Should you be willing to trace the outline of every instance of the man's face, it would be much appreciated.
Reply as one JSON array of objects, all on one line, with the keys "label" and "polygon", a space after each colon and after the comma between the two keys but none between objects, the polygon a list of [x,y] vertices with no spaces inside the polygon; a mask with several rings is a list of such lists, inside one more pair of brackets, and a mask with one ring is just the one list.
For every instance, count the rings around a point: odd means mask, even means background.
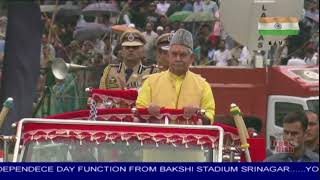
[{"label": "man's face", "polygon": [[161,49],[161,47],[158,47],[157,50],[157,62],[159,66],[160,69],[163,70],[167,70],[169,66],[169,61],[168,63],[169,56],[168,51]]},{"label": "man's face", "polygon": [[307,58],[312,59],[313,55],[311,52],[307,52],[306,55]]},{"label": "man's face", "polygon": [[165,29],[164,33],[170,33],[171,29],[170,30],[170,26],[166,26]]},{"label": "man's face", "polygon": [[158,28],[157,33],[159,36],[163,34],[163,30],[159,29]]},{"label": "man's face", "polygon": [[48,57],[50,53],[50,51],[49,46],[44,46],[43,49],[43,55],[46,57]]},{"label": "man's face", "polygon": [[152,31],[152,25],[149,23],[147,23],[146,28],[147,31]]},{"label": "man's face", "polygon": [[169,68],[171,72],[177,75],[183,75],[188,71],[189,67],[194,61],[194,57],[192,54],[191,50],[185,46],[181,45],[173,45],[170,47],[169,54]]},{"label": "man's face", "polygon": [[209,27],[205,26],[204,25],[201,29],[201,32],[205,34],[209,33]]},{"label": "man's face", "polygon": [[294,149],[299,149],[304,144],[305,138],[305,133],[302,126],[301,122],[294,122],[292,123],[284,123],[283,126],[283,135],[284,141],[288,142],[288,143],[294,147]]},{"label": "man's face", "polygon": [[220,41],[219,44],[219,48],[221,49],[225,49],[225,41]]},{"label": "man's face", "polygon": [[122,47],[122,49],[121,54],[123,58],[123,59],[125,62],[136,63],[140,62],[143,57],[144,53],[144,51],[143,46],[126,46]]},{"label": "man's face", "polygon": [[180,0],[180,3],[183,4],[187,3],[187,0]]},{"label": "man's face", "polygon": [[46,35],[43,35],[42,38],[42,44],[47,44],[48,43],[48,39]]},{"label": "man's face", "polygon": [[312,113],[307,113],[308,121],[308,127],[306,133],[306,141],[310,141],[312,142],[318,139],[319,137],[319,120],[316,114]]},{"label": "man's face", "polygon": [[149,5],[149,10],[150,12],[154,12],[156,10],[156,6],[154,5]]},{"label": "man's face", "polygon": [[82,48],[84,52],[88,52],[88,51],[93,49],[94,48],[92,43],[88,42],[84,42],[83,47]]}]

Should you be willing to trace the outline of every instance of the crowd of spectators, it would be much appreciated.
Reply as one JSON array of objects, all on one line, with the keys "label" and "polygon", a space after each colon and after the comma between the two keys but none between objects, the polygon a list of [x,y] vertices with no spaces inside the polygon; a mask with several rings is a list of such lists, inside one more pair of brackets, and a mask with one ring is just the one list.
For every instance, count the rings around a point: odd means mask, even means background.
[{"label": "crowd of spectators", "polygon": [[[223,28],[223,22],[220,21],[219,14],[220,0],[161,0],[157,1],[131,0],[124,1],[108,0],[92,1],[88,0],[74,1],[68,1],[42,0],[40,5],[53,5],[58,2],[60,4],[71,3],[78,6],[85,7],[89,4],[100,2],[101,3],[112,3],[120,12],[115,16],[106,15],[100,16],[82,16],[82,15],[63,17],[55,16],[51,13],[42,12],[42,18],[45,23],[45,30],[42,37],[41,62],[40,61],[42,72],[39,87],[39,92],[43,92],[46,76],[46,71],[50,66],[51,61],[55,58],[61,58],[67,63],[71,63],[88,66],[89,67],[84,74],[78,73],[78,77],[83,83],[81,88],[88,87],[97,87],[99,78],[104,67],[111,63],[117,63],[121,62],[121,54],[118,43],[120,34],[111,31],[93,39],[80,40],[74,37],[74,32],[79,23],[84,22],[94,22],[102,24],[110,29],[112,25],[119,24],[125,24],[138,30],[143,33],[147,42],[145,46],[145,59],[144,64],[150,65],[156,63],[155,54],[156,49],[154,44],[157,37],[164,33],[173,32],[180,28],[184,28],[189,30],[193,33],[194,39],[194,53],[198,56],[194,65],[223,66],[252,66],[252,55],[249,49],[245,46],[233,40]],[[319,49],[319,1],[315,0],[305,0],[304,17],[300,22],[300,32],[298,36],[289,36],[281,46],[272,46],[268,55],[272,66],[273,65],[319,64],[319,59],[318,55]],[[174,13],[179,11],[202,12],[212,13],[214,18],[212,21],[195,23],[173,22],[168,18]],[[5,33],[7,18],[3,15],[0,19],[0,64],[2,64],[5,40]]]}]

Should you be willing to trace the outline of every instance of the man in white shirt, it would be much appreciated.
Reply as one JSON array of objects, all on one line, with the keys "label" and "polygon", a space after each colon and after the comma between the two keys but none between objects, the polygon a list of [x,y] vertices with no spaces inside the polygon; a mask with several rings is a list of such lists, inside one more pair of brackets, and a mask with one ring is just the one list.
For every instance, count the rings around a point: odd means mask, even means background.
[{"label": "man in white shirt", "polygon": [[153,31],[153,24],[151,23],[147,23],[146,26],[146,31],[142,33],[146,41],[146,44],[144,46],[146,57],[147,64],[152,64],[156,63],[156,57],[155,53],[154,46],[155,41],[158,36],[158,34]]},{"label": "man in white shirt", "polygon": [[242,45],[239,43],[235,41],[235,47],[231,49],[232,60],[231,65],[234,66],[246,66],[250,65],[251,57],[250,53],[247,47]]},{"label": "man in white shirt", "polygon": [[232,57],[231,52],[227,49],[225,47],[225,41],[223,40],[221,40],[218,47],[220,48],[215,52],[213,60],[215,62],[216,66],[228,66],[228,63],[231,61]]},{"label": "man in white shirt", "polygon": [[193,11],[196,12],[203,12],[204,11],[203,7],[203,3],[205,3],[201,0],[195,0],[194,4],[193,5]]},{"label": "man in white shirt", "polygon": [[251,57],[250,53],[247,47],[245,45],[242,49],[239,60],[239,65],[242,66],[246,66],[250,65]]},{"label": "man in white shirt", "polygon": [[306,65],[305,61],[303,59],[292,57],[292,58],[288,60],[287,66],[299,66]]},{"label": "man in white shirt", "polygon": [[218,7],[216,3],[216,2],[209,0],[204,0],[203,7],[203,11],[206,12],[212,12],[214,14],[218,11]]},{"label": "man in white shirt", "polygon": [[312,48],[308,48],[305,53],[305,57],[304,60],[306,64],[311,65],[316,65],[317,63],[317,57],[315,56],[315,52]]},{"label": "man in white shirt", "polygon": [[168,10],[170,6],[171,5],[164,0],[160,0],[158,4],[157,5],[156,12],[160,14],[164,14],[165,15]]}]

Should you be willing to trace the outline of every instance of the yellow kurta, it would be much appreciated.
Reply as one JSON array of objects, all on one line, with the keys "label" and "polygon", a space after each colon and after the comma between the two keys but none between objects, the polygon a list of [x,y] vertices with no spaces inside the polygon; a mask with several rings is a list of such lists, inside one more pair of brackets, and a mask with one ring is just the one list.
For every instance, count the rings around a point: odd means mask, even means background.
[{"label": "yellow kurta", "polygon": [[137,107],[142,108],[147,108],[151,102],[161,107],[177,109],[181,109],[187,106],[194,106],[206,110],[206,116],[213,122],[215,111],[215,104],[213,96],[210,85],[201,76],[188,71],[185,76],[177,76],[169,71],[166,71],[151,75],[143,84],[142,88],[140,89],[138,97],[136,103]]}]

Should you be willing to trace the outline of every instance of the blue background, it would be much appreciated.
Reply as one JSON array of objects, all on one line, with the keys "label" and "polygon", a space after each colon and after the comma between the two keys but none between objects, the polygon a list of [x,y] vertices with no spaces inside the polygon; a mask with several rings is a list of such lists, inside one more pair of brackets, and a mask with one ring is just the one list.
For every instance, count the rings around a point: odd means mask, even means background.
[{"label": "blue background", "polygon": [[[187,179],[200,180],[194,178],[204,178],[202,180],[211,180],[216,179],[220,180],[231,179],[235,180],[244,179],[246,180],[251,179],[259,180],[264,179],[272,180],[279,179],[291,179],[307,180],[320,179],[320,172],[307,172],[305,167],[311,166],[315,166],[319,167],[319,163],[0,163],[0,166],[66,166],[119,166],[127,166],[127,170],[129,166],[179,166],[194,166],[194,172],[172,173],[150,172],[146,173],[132,172],[119,173],[107,172],[100,173],[100,172],[81,173],[75,170],[74,172],[56,173],[22,173],[14,172],[8,173],[0,172],[0,180],[4,179],[8,180],[15,179],[40,179],[44,180],[53,179],[57,180],[66,179],[77,179],[96,180],[97,178],[102,179],[108,179],[120,180],[120,178],[129,179],[146,179],[150,180],[159,179],[165,180],[172,179],[178,180],[179,179]],[[242,166],[256,166],[254,165],[263,166],[274,166],[278,167],[289,166],[293,171],[289,173],[278,172],[267,172],[263,173],[259,172],[253,173],[245,173],[240,171]],[[214,172],[200,173],[196,171],[196,166],[209,166],[230,167],[228,166],[238,167],[239,171],[237,173],[231,172]]]}]

